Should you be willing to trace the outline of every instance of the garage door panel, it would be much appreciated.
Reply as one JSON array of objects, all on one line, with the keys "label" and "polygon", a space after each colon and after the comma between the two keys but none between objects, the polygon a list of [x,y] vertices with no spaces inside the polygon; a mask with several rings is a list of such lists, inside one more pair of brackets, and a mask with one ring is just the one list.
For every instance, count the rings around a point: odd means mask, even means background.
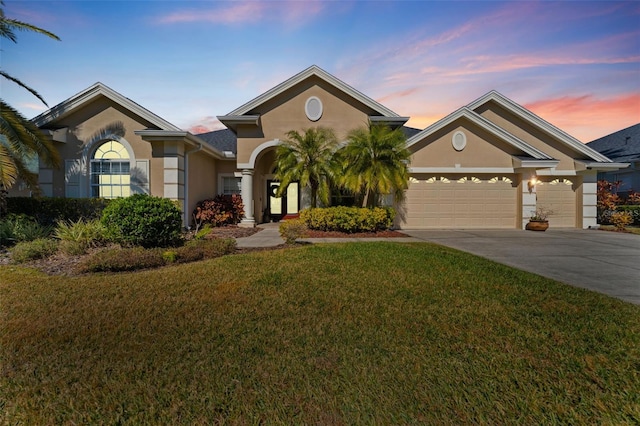
[{"label": "garage door panel", "polygon": [[484,179],[479,182],[473,182],[469,179],[462,183],[457,182],[458,177],[451,177],[449,184],[438,180],[429,183],[425,180],[411,183],[407,192],[405,227],[424,228],[515,228],[518,208],[517,189],[510,182],[500,181],[491,183]]},{"label": "garage door panel", "polygon": [[541,185],[536,186],[537,205],[554,211],[549,217],[549,225],[552,227],[576,227],[576,193],[574,189],[573,183],[570,179],[560,178],[543,180]]}]

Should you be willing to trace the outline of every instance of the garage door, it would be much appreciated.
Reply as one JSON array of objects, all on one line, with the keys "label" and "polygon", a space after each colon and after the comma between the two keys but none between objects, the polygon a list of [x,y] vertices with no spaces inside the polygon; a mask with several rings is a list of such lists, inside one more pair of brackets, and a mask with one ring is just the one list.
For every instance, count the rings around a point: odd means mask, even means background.
[{"label": "garage door", "polygon": [[517,197],[517,188],[514,176],[496,176],[488,178],[481,178],[474,176],[447,175],[443,176],[412,177],[406,195],[404,228],[516,228],[518,204]]},{"label": "garage door", "polygon": [[554,178],[552,179],[540,179],[541,184],[536,185],[537,206],[550,209],[554,212],[549,216],[549,225],[552,227],[576,227],[576,196],[572,179],[560,178]]}]

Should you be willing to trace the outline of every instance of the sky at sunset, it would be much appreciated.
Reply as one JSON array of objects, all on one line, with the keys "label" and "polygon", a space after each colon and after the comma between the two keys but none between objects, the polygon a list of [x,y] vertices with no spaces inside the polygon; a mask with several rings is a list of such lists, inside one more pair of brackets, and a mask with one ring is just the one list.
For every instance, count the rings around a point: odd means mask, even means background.
[{"label": "sky at sunset", "polygon": [[[58,42],[41,35],[18,32],[18,45],[2,38],[0,68],[39,91],[51,107],[99,81],[176,125],[195,134],[224,127],[215,118],[229,112],[304,69],[315,64],[402,116],[410,116],[409,126],[422,129],[494,88],[585,143],[640,122],[640,2],[541,2],[517,1],[512,2],[348,1],[5,1],[4,15],[48,29],[62,38]],[[11,82],[1,80],[0,96],[30,119],[47,109],[34,97]]]}]

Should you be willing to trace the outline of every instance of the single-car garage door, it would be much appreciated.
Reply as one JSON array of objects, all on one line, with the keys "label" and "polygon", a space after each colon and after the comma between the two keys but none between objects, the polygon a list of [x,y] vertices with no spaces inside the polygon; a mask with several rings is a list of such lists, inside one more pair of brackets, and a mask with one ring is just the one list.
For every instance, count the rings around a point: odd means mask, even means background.
[{"label": "single-car garage door", "polygon": [[481,178],[474,176],[448,175],[442,176],[420,176],[411,177],[406,196],[403,228],[516,228],[518,205],[516,178],[512,175],[487,177]]},{"label": "single-car garage door", "polygon": [[576,227],[576,195],[573,181],[566,178],[540,179],[540,183],[536,185],[537,205],[539,207],[549,209],[553,212],[549,217],[549,226],[554,227]]}]

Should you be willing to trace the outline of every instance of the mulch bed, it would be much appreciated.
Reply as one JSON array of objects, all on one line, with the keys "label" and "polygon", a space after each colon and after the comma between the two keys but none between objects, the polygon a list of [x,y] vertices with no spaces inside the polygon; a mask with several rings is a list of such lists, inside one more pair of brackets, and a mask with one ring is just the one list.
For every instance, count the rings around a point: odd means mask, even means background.
[{"label": "mulch bed", "polygon": [[[58,253],[46,259],[36,260],[24,263],[19,266],[35,268],[47,274],[52,275],[72,276],[77,274],[76,270],[78,265],[86,255],[82,256],[73,256],[60,253]],[[398,231],[389,230],[373,233],[349,233],[308,230],[304,238],[369,238],[382,237],[387,238],[406,237],[406,235]],[[241,238],[250,236],[263,230],[257,227],[251,228],[232,226],[212,228],[212,230],[206,238]],[[289,248],[301,245],[304,243],[299,243],[294,245],[283,244],[272,247],[242,248],[238,248],[236,252],[239,254],[260,251]],[[10,264],[10,259],[9,254],[7,250],[0,250],[0,264]]]}]

